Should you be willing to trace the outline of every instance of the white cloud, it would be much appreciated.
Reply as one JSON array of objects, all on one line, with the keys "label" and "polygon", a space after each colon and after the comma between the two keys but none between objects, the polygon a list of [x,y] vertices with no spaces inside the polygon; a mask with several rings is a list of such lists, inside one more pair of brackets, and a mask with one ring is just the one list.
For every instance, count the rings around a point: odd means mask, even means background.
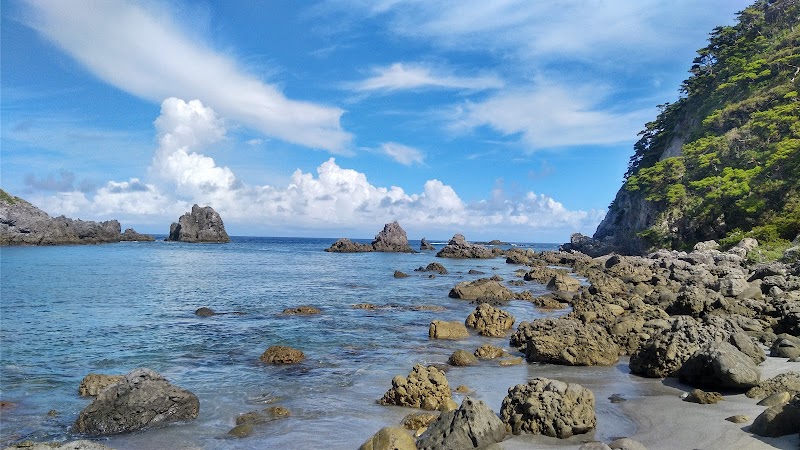
[{"label": "white cloud", "polygon": [[495,89],[502,88],[504,84],[502,80],[495,76],[489,75],[474,77],[461,77],[455,76],[442,69],[436,69],[420,64],[414,64],[394,63],[387,67],[373,68],[374,76],[353,84],[353,88],[360,91],[371,91],[380,90],[387,91],[406,90],[424,88],[438,88],[476,90]]},{"label": "white cloud", "polygon": [[[132,94],[155,101],[169,97],[198,98],[230,118],[283,140],[308,147],[326,149],[335,153],[346,153],[351,137],[340,125],[341,109],[287,98],[276,88],[243,71],[233,60],[197,42],[180,31],[167,15],[132,3],[116,0],[93,2],[86,0],[27,0],[32,10],[30,25],[71,55],[102,80]],[[158,4],[148,3],[152,8]]]},{"label": "white cloud", "polygon": [[399,163],[405,165],[409,166],[413,164],[423,164],[425,157],[421,150],[393,142],[389,142],[381,144],[381,151]]},{"label": "white cloud", "polygon": [[458,107],[451,118],[453,129],[471,129],[487,125],[506,135],[520,134],[529,149],[535,149],[570,146],[608,144],[632,141],[643,123],[654,114],[651,110],[620,112],[604,109],[602,103],[606,95],[605,89],[596,85],[575,86],[568,88],[553,84],[542,84],[535,88],[522,91],[505,91],[480,102],[468,102]]}]

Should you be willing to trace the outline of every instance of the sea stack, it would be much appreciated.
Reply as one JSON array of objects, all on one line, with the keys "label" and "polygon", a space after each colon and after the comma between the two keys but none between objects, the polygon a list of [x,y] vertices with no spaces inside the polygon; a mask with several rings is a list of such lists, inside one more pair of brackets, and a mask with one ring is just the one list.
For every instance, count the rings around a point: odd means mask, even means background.
[{"label": "sea stack", "polygon": [[170,232],[167,241],[175,241],[193,243],[226,243],[230,242],[230,238],[225,230],[223,222],[220,216],[214,209],[209,206],[201,207],[196,204],[192,207],[191,212],[187,212],[179,218],[178,222],[174,223],[170,226]]},{"label": "sea stack", "polygon": [[343,253],[374,252],[385,252],[414,253],[413,249],[409,245],[406,233],[397,221],[385,224],[383,230],[376,235],[374,240],[369,244],[356,243],[346,238],[342,238],[338,240],[324,251],[330,252]]}]

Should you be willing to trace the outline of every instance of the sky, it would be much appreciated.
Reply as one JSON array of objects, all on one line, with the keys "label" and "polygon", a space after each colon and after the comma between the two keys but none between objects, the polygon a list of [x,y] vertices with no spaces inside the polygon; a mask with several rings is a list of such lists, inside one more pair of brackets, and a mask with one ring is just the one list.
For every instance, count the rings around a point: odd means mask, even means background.
[{"label": "sky", "polygon": [[519,242],[567,242],[571,233],[593,234],[620,186],[639,131],[658,114],[658,105],[676,100],[693,58],[715,26],[731,24],[750,1],[734,0],[428,0],[234,1],[0,0],[0,187],[55,215],[92,220],[117,219],[140,232],[161,234],[195,203],[218,210],[230,235],[371,238],[388,222],[398,220],[411,238],[446,239],[459,232],[471,240],[497,239]]}]

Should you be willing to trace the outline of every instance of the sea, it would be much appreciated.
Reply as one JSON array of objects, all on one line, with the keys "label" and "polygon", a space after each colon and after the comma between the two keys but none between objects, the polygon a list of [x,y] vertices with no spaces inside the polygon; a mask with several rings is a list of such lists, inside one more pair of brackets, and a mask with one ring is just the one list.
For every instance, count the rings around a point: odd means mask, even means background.
[{"label": "sea", "polygon": [[[156,242],[127,242],[99,245],[32,247],[3,247],[0,251],[0,402],[0,447],[22,441],[64,441],[84,438],[71,430],[78,415],[92,400],[78,395],[80,380],[89,373],[125,374],[138,367],[147,367],[200,397],[200,413],[198,419],[96,440],[115,449],[176,449],[357,448],[382,427],[400,424],[404,416],[418,410],[377,404],[396,375],[407,375],[415,364],[444,366],[451,389],[464,384],[469,393],[453,395],[458,404],[466,395],[483,400],[498,413],[507,389],[536,376],[560,377],[566,381],[577,380],[594,389],[597,399],[613,394],[637,395],[625,362],[613,367],[579,368],[524,363],[504,368],[490,360],[471,367],[446,367],[447,358],[457,349],[472,351],[485,342],[502,347],[519,357],[506,338],[471,337],[456,341],[428,339],[428,328],[431,320],[464,321],[476,305],[447,295],[458,282],[496,275],[507,281],[520,278],[513,273],[521,268],[502,259],[462,260],[435,258],[435,251],[415,253],[325,253],[335,239],[268,237],[233,237],[230,244],[191,244],[163,241],[163,235]],[[601,439],[631,434],[636,428],[610,401],[598,402],[598,427],[592,438]],[[251,436],[237,439],[228,435],[238,415],[278,405],[290,410],[291,416],[257,426]],[[270,345],[286,345],[303,350],[307,359],[297,365],[277,366],[263,363],[258,358]],[[543,310],[526,301],[511,301],[503,307],[519,321],[566,314],[564,310]],[[310,316],[286,315],[283,310],[303,305],[318,307],[322,313]],[[436,260],[450,272],[443,276],[414,270]],[[548,292],[542,284],[527,281],[523,287],[509,286],[511,290],[531,290],[535,296]],[[557,244],[512,244],[538,251],[557,249]],[[208,317],[194,315],[201,306],[222,314]],[[377,305],[373,310],[353,307],[363,302]],[[408,274],[409,278],[394,278],[396,269]],[[419,241],[410,241],[412,248],[419,248]],[[446,242],[433,242],[439,250]]]}]

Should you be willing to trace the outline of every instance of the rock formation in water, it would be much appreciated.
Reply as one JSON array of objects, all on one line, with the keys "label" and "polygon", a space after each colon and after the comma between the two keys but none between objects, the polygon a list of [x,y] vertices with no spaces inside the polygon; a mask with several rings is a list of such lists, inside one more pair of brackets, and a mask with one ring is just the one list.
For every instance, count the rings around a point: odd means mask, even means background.
[{"label": "rock formation in water", "polygon": [[493,258],[497,255],[484,246],[467,242],[464,236],[460,234],[455,234],[444,248],[436,254],[437,257],[452,258]]},{"label": "rock formation in water", "polygon": [[[52,218],[47,213],[23,199],[11,195],[0,189],[0,245],[49,245],[110,243],[128,239],[120,233],[121,227],[117,220],[98,222],[73,219],[62,216]],[[127,236],[143,236],[130,229],[126,230]]]},{"label": "rock formation in water", "polygon": [[378,233],[370,244],[356,243],[346,238],[342,238],[338,240],[324,251],[330,252],[343,253],[374,252],[385,252],[414,253],[409,244],[406,233],[396,220],[385,225],[382,231]]},{"label": "rock formation in water", "polygon": [[196,203],[192,208],[191,212],[187,212],[179,218],[178,222],[174,223],[170,226],[170,232],[167,241],[176,241],[192,243],[226,243],[230,242],[230,238],[225,230],[223,222],[220,216],[211,206],[199,207]]}]

